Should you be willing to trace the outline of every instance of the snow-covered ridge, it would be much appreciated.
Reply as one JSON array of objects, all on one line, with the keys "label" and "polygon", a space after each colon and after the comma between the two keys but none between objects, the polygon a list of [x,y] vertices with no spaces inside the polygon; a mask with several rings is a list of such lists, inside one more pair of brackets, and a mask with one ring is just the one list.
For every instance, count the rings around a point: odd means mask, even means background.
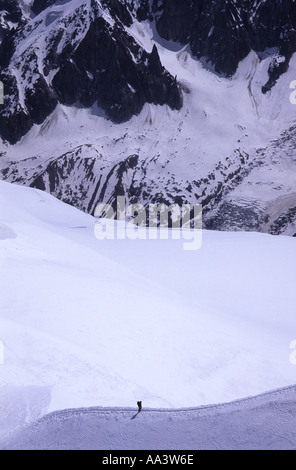
[{"label": "snow-covered ridge", "polygon": [[[292,387],[245,400],[217,406],[178,410],[152,409],[145,409],[139,414],[135,414],[135,409],[110,408],[98,408],[67,410],[50,414],[37,422],[25,427],[0,443],[0,447],[4,450],[28,449],[33,450],[41,449],[60,450],[111,450],[115,449],[160,450],[270,450],[293,450],[295,446],[294,410],[295,406],[295,387]],[[110,454],[105,459],[116,465],[120,458]],[[157,460],[150,456],[150,463]],[[130,467],[135,462],[131,459]]]}]

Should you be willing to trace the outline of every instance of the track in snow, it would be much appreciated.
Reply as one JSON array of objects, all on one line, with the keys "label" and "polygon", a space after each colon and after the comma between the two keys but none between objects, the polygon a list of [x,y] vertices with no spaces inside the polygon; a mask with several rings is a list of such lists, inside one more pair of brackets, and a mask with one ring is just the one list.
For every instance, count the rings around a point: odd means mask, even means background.
[{"label": "track in snow", "polygon": [[296,448],[296,387],[290,387],[255,397],[237,401],[227,404],[190,409],[170,410],[161,409],[155,410],[147,409],[138,414],[133,409],[119,408],[96,408],[67,410],[50,414],[6,439],[1,445],[0,449],[49,449],[110,450],[114,449],[129,450],[135,449],[140,450],[171,450],[242,449],[291,450]]}]

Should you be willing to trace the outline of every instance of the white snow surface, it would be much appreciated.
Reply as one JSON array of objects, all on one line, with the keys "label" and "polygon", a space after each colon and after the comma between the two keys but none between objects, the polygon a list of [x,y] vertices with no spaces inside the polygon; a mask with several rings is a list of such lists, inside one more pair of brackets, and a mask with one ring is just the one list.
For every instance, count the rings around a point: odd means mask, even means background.
[{"label": "white snow surface", "polygon": [[0,367],[0,437],[53,411],[74,408],[101,406],[108,407],[131,407],[139,399],[149,408],[170,408],[189,407],[226,402],[295,384],[296,368],[289,362],[291,341],[296,338],[295,317],[296,294],[295,287],[296,241],[292,238],[250,233],[228,233],[204,232],[202,249],[195,252],[183,251],[183,240],[97,240],[94,235],[95,219],[55,199],[46,193],[0,181],[0,339],[4,347],[4,359]]},{"label": "white snow surface", "polygon": [[[191,450],[295,450],[296,435],[295,426],[295,386],[266,394],[231,403],[194,409],[167,410],[163,409],[144,409],[140,414],[131,409],[109,408],[97,408],[66,410],[48,415],[31,425],[27,426],[0,442],[0,450],[105,450],[104,457],[109,457],[112,450]],[[145,454],[141,454],[141,460]]]}]

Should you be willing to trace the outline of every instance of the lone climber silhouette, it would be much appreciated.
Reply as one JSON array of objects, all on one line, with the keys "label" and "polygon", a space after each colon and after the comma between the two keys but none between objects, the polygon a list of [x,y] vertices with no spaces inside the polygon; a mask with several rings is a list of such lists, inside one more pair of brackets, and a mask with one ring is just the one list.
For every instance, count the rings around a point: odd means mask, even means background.
[{"label": "lone climber silhouette", "polygon": [[137,404],[138,408],[138,412],[141,412],[142,410],[142,401],[138,401]]}]

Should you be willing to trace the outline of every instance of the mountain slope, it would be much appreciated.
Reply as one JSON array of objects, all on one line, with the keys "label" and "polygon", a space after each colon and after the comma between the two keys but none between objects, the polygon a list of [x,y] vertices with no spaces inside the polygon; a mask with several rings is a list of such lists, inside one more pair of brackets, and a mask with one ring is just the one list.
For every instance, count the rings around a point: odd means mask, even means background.
[{"label": "mountain slope", "polygon": [[22,5],[24,24],[3,39],[0,55],[5,94],[5,105],[0,108],[0,133],[5,140],[0,143],[0,173],[2,178],[44,190],[92,215],[98,202],[107,202],[116,207],[116,197],[124,194],[130,202],[142,203],[145,207],[150,203],[203,204],[205,228],[251,230],[290,235],[296,234],[294,175],[295,109],[290,102],[290,84],[295,78],[294,30],[295,22],[294,2],[220,1],[120,1],[74,0],[64,3],[36,0]]},{"label": "mountain slope", "polygon": [[239,62],[244,59],[253,50],[260,54],[272,49],[284,59],[280,62],[274,60],[269,69],[269,80],[263,88],[264,93],[270,90],[282,73],[287,71],[292,54],[296,51],[295,41],[296,9],[295,3],[288,0],[244,0],[237,2],[233,0],[185,0],[181,2],[177,0],[157,0],[142,2],[128,0],[140,20],[147,19],[155,19],[157,30],[161,37],[185,44],[189,43],[191,50],[195,57],[205,60],[216,72],[231,76],[236,72]]},{"label": "mountain slope", "polygon": [[262,2],[246,0],[238,4],[232,0],[225,1],[199,0],[181,2],[174,0],[141,4],[126,0],[118,0],[110,2],[94,0],[72,0],[63,4],[52,1],[35,0],[32,6],[32,13],[37,15],[26,23],[21,9],[22,3],[15,0],[6,0],[3,6],[9,10],[2,10],[2,36],[12,23],[18,28],[8,35],[0,49],[1,78],[7,90],[5,109],[0,111],[0,136],[12,143],[18,141],[34,123],[41,124],[59,103],[70,105],[77,104],[88,108],[95,103],[105,111],[107,117],[116,122],[121,122],[140,112],[144,103],[169,104],[172,109],[181,109],[182,98],[176,82],[162,67],[156,49],[152,50],[151,58],[125,30],[134,23],[136,14],[141,18],[154,19],[158,33],[164,38],[190,45],[193,55],[210,63],[215,71],[231,77],[236,71],[239,63],[253,50],[262,55],[273,49],[273,60],[268,70],[269,78],[262,88],[265,93],[272,88],[282,73],[287,71],[295,46],[295,29],[296,5],[287,0]]},{"label": "mountain slope", "polygon": [[120,11],[95,0],[73,0],[61,5],[51,4],[22,28],[18,29],[8,41],[4,41],[0,49],[0,62],[3,69],[0,76],[6,90],[4,107],[0,111],[0,136],[12,143],[16,142],[35,124],[42,124],[59,103],[70,105],[76,104],[84,107],[99,106],[113,122],[121,122],[140,112],[145,102],[170,105],[171,109],[179,109],[182,105],[182,96],[175,79],[162,67],[156,47],[149,54],[135,42],[124,28],[132,24],[132,19],[127,9],[122,4]]},{"label": "mountain slope", "polygon": [[0,386],[1,436],[53,410],[94,406],[132,406],[141,398],[147,407],[185,407],[230,401],[295,383],[295,367],[289,361],[294,330],[296,293],[294,287],[295,239],[257,234],[242,234],[205,232],[202,250],[189,253],[183,250],[183,240],[97,240],[94,235],[94,219],[40,191],[0,182],[0,274],[1,290],[0,337],[4,347],[4,362],[1,366]]}]

